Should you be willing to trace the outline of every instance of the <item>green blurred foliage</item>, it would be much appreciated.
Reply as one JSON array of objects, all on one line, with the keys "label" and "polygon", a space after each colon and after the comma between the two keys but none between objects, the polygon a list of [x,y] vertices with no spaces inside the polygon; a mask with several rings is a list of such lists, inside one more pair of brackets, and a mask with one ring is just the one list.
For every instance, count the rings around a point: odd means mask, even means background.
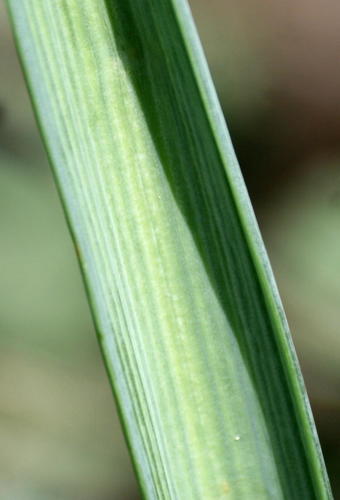
[{"label": "green blurred foliage", "polygon": [[[340,112],[340,68],[338,63],[340,4],[332,0],[325,0],[326,7],[315,0],[289,0],[283,3],[228,0],[192,0],[191,3],[240,161],[263,232],[286,309],[311,400],[336,497],[340,495],[338,472],[340,464],[340,433],[338,424],[340,413],[340,336]],[[0,4],[0,229],[0,497],[13,500],[97,500],[138,498],[138,492],[99,352],[74,253],[64,218],[33,117],[11,37],[4,6]]]}]

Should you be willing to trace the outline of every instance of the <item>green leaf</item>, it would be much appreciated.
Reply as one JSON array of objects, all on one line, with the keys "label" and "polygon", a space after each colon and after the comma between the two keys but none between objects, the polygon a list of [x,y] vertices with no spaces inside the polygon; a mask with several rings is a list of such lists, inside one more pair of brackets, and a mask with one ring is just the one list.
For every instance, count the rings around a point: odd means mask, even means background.
[{"label": "green leaf", "polygon": [[185,0],[9,0],[15,33],[40,126],[61,193],[82,268],[108,372],[113,385],[133,460],[146,499],[325,499],[331,497],[313,420],[274,280],[196,34]]}]

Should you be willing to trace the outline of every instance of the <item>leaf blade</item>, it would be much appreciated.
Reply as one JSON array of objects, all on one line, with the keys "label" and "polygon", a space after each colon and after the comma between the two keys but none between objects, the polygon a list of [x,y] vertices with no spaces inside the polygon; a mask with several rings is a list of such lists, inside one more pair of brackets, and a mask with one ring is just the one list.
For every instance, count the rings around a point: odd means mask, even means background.
[{"label": "leaf blade", "polygon": [[115,388],[138,473],[147,498],[330,498],[327,482],[306,399],[278,295],[233,152],[187,10],[183,1],[87,1],[62,1],[57,4],[37,0],[9,1],[32,94],[80,255],[106,363]]}]

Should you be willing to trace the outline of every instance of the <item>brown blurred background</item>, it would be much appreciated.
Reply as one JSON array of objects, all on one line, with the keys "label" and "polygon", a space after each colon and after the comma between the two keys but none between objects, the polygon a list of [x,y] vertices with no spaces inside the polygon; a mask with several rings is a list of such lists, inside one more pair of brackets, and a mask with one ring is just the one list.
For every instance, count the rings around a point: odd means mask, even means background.
[{"label": "brown blurred background", "polygon": [[[191,0],[192,7],[238,156],[263,234],[286,309],[311,401],[336,499],[340,497],[340,429],[339,425],[340,403],[340,103],[340,6],[339,0],[285,0],[278,2],[262,0]],[[10,500],[84,500],[135,499],[139,497],[99,353],[73,250],[32,114],[13,44],[4,6],[0,5],[0,266],[0,497]]]}]

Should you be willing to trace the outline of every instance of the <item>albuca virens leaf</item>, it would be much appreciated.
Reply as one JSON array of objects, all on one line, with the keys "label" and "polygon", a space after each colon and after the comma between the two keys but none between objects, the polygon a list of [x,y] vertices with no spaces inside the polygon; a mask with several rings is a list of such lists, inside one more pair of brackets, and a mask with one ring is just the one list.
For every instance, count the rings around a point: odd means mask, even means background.
[{"label": "albuca virens leaf", "polygon": [[106,364],[117,400],[131,453],[144,495],[149,499],[297,499],[328,499],[331,495],[311,413],[277,290],[205,62],[186,0],[8,0],[18,47],[41,130],[61,194],[81,264]]}]

